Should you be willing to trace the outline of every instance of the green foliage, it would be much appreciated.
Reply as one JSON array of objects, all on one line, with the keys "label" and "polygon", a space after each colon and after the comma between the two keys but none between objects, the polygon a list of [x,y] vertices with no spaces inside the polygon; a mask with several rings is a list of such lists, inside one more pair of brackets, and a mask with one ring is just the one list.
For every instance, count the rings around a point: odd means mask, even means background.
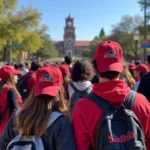
[{"label": "green foliage", "polygon": [[104,28],[101,28],[99,36],[99,38],[101,38],[105,36],[105,33]]},{"label": "green foliage", "polygon": [[[126,15],[121,18],[120,22],[115,25],[112,26],[112,31],[110,35],[108,36],[102,36],[103,34],[102,28],[99,37],[96,36],[91,43],[90,49],[91,51],[91,57],[93,57],[97,46],[99,46],[97,45],[103,41],[110,40],[112,40],[118,42],[121,46],[123,50],[124,54],[124,56],[128,59],[130,57],[134,57],[136,54],[135,45],[134,34],[135,30],[139,29],[140,35],[139,41],[141,41],[143,38],[143,20],[140,16],[136,16],[132,17],[133,16]],[[144,51],[140,48],[140,42],[138,42],[138,54],[140,54]],[[149,32],[150,31],[150,27],[148,27]]]},{"label": "green foliage", "polygon": [[[133,16],[135,17],[130,16],[126,15],[128,16],[123,16],[121,20],[117,25],[113,26],[112,33],[109,38],[111,39],[109,40],[113,40],[118,42],[122,47],[125,57],[132,56],[132,57],[135,56],[136,53],[135,46],[134,33],[137,28],[138,30],[138,27],[143,25],[143,19],[139,16]],[[140,49],[140,45],[138,45],[138,54],[139,54],[143,51]],[[140,42],[140,39],[139,40]]]},{"label": "green foliage", "polygon": [[34,53],[38,50],[43,47],[44,41],[45,39],[42,37],[43,31],[45,35],[46,30],[47,32],[47,27],[45,26],[39,27],[41,19],[41,15],[37,10],[32,8],[32,7],[27,8],[23,7],[18,11],[17,10],[17,0],[0,0],[0,47],[0,52],[3,56],[3,59],[6,60],[8,55],[9,45],[10,38],[12,41],[12,43],[18,44],[22,44],[23,46],[23,48],[21,49],[17,49],[13,50],[13,56],[17,57],[21,52],[22,51],[26,51],[30,53],[30,54]]},{"label": "green foliage", "polygon": [[47,59],[51,58],[56,57],[58,56],[58,52],[53,45],[49,35],[47,34],[44,35],[43,33],[41,36],[44,42],[43,45],[43,47],[36,52],[38,53],[35,53],[36,56],[42,58],[43,59]]},{"label": "green foliage", "polygon": [[87,48],[85,48],[82,52],[81,56],[84,57],[90,57],[91,55],[91,50]]}]

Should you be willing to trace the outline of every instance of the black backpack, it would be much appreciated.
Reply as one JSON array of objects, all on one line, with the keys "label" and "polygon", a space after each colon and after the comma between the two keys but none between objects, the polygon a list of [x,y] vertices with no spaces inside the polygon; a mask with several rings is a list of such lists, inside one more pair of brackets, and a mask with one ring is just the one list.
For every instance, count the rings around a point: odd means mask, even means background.
[{"label": "black backpack", "polygon": [[71,81],[70,83],[69,83],[72,88],[73,88],[74,92],[69,101],[69,103],[68,110],[71,116],[72,116],[72,113],[75,105],[77,101],[78,101],[82,98],[89,94],[89,90],[91,87],[91,86],[86,89],[87,90],[82,91],[78,90]]},{"label": "black backpack", "polygon": [[96,145],[95,150],[146,150],[144,134],[143,133],[142,127],[138,119],[132,110],[134,103],[136,95],[136,92],[135,92],[131,90],[124,103],[121,104],[111,105],[105,100],[92,93],[90,93],[87,97],[98,105],[104,112],[104,113],[101,117],[98,124],[98,128],[96,136]]},{"label": "black backpack", "polygon": [[17,85],[18,90],[23,100],[25,100],[27,97],[28,99],[29,93],[27,82],[28,78],[32,75],[26,75],[28,76],[23,76],[18,80]]}]

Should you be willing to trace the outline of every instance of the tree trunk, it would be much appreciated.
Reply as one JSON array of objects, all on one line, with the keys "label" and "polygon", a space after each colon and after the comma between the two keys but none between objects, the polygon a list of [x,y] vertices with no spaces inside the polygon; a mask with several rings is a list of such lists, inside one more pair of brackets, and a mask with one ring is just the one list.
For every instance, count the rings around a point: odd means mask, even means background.
[{"label": "tree trunk", "polygon": [[7,55],[8,51],[7,53],[7,47],[4,47],[2,60],[5,61],[7,61]]}]

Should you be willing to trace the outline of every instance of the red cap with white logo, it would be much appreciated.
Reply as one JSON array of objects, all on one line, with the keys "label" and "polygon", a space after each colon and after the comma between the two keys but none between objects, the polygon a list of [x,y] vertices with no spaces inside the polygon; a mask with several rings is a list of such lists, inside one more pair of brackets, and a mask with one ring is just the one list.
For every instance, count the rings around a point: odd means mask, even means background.
[{"label": "red cap with white logo", "polygon": [[63,79],[61,71],[57,68],[53,66],[47,66],[49,67],[45,67],[38,70],[36,74],[35,93],[34,91],[34,95],[36,96],[41,95],[43,94],[53,96],[57,96],[59,92],[60,88],[60,85],[64,84],[63,83]]},{"label": "red cap with white logo", "polygon": [[117,43],[113,41],[106,41],[101,43],[97,46],[96,51],[94,57],[94,58],[96,61],[99,72],[115,71],[121,73],[123,72],[123,63],[124,57],[123,59],[123,54],[121,46]]}]

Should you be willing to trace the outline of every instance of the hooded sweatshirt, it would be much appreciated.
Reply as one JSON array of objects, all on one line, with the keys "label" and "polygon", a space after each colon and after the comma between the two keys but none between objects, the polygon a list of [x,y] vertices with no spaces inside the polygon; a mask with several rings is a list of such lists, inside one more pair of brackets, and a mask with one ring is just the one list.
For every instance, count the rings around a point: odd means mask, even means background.
[{"label": "hooded sweatshirt", "polygon": [[[79,91],[83,91],[87,89],[88,89],[88,91],[90,93],[92,89],[92,83],[90,81],[78,81],[78,82],[72,82],[74,85]],[[68,91],[69,91],[69,98],[71,98],[75,91],[73,89],[70,85],[68,85]],[[89,89],[88,88],[89,88]]]},{"label": "hooded sweatshirt", "polygon": [[[103,111],[98,105],[87,98],[82,99],[76,103],[73,115],[72,123],[74,131],[76,146],[76,150],[89,150],[90,147],[95,148],[95,142],[96,134],[98,126],[98,123],[100,119],[103,114]],[[110,103],[110,104],[121,103],[119,102],[124,102],[130,91],[130,89],[126,84],[124,81],[120,80],[116,81],[113,81],[94,84],[92,92],[98,96],[104,99]],[[137,93],[134,105],[132,111],[135,113],[142,125],[146,139],[147,149],[150,150],[150,106],[148,100],[142,95]]]}]

